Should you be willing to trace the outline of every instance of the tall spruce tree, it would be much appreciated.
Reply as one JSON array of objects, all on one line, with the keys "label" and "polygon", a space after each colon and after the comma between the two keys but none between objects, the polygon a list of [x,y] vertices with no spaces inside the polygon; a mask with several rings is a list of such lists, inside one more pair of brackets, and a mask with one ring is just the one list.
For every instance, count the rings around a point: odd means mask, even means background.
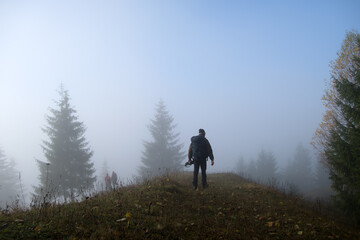
[{"label": "tall spruce tree", "polygon": [[[333,77],[334,82],[337,93],[336,105],[341,109],[341,118],[334,119],[334,127],[330,134],[330,138],[325,153],[326,157],[330,166],[330,178],[332,181],[332,188],[337,192],[336,199],[337,203],[349,214],[355,218],[360,222],[360,58],[356,56],[350,69],[350,78],[346,78],[342,77],[338,78]],[[360,38],[357,46],[360,48]]]},{"label": "tall spruce tree", "polygon": [[17,173],[14,166],[15,165],[14,161],[8,160],[4,152],[0,148],[0,207],[4,206],[8,203],[16,199],[18,194],[20,193],[19,189],[20,189],[17,177]]},{"label": "tall spruce tree", "polygon": [[79,121],[74,108],[70,106],[70,100],[68,92],[61,86],[59,93],[61,99],[56,102],[57,108],[50,109],[51,114],[47,116],[47,124],[42,130],[48,135],[49,139],[44,141],[42,146],[47,162],[37,160],[40,173],[39,177],[40,185],[34,189],[37,197],[41,197],[41,201],[50,201],[54,199],[73,200],[84,192],[92,188],[96,178],[93,174],[95,172],[91,158],[93,154],[89,147],[84,135],[86,130],[83,123]]},{"label": "tall spruce tree", "polygon": [[296,185],[299,190],[303,193],[305,193],[312,189],[314,184],[314,177],[312,173],[311,164],[311,159],[309,151],[301,144],[299,144],[296,149],[295,155],[293,160],[289,162],[285,172],[285,180],[287,183]]},{"label": "tall spruce tree", "polygon": [[334,198],[337,204],[349,215],[355,219],[360,223],[360,123],[360,60],[360,34],[355,32],[348,32],[338,54],[338,58],[331,64],[332,71],[330,85],[329,89],[325,93],[324,98],[326,110],[323,120],[320,125],[315,134],[313,143],[320,154],[320,160],[324,162],[329,168],[329,173],[333,189],[336,193]]},{"label": "tall spruce tree", "polygon": [[277,175],[277,165],[275,157],[273,153],[271,152],[266,152],[265,150],[261,150],[261,151],[258,156],[258,158],[256,164],[257,173],[257,177],[260,181],[264,183],[268,183],[276,179]]},{"label": "tall spruce tree", "polygon": [[153,141],[149,142],[145,140],[144,144],[145,150],[144,149],[142,159],[143,166],[139,166],[139,173],[143,179],[144,178],[152,177],[165,174],[166,172],[179,171],[182,167],[181,161],[185,159],[185,152],[182,152],[183,144],[179,144],[179,133],[175,134],[173,132],[176,126],[173,123],[174,119],[169,114],[163,101],[160,101],[156,107],[155,119],[151,120],[151,124],[149,128]]}]

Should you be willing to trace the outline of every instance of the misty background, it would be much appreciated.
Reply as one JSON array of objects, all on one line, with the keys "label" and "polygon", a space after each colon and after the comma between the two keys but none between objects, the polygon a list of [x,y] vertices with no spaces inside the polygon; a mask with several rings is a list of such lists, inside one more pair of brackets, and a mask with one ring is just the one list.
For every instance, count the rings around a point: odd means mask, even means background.
[{"label": "misty background", "polygon": [[210,172],[233,171],[241,158],[247,163],[256,158],[262,150],[272,153],[280,170],[287,167],[289,160],[293,159],[299,144],[309,150],[314,168],[316,159],[310,141],[321,120],[324,109],[321,100],[329,76],[329,62],[334,60],[347,31],[360,29],[359,1],[250,1],[63,1],[59,2],[39,1],[0,1],[0,147],[8,159],[15,160],[15,170],[21,173],[22,182],[28,195],[38,183],[39,172],[35,159],[46,161],[40,144],[48,137],[40,130],[46,123],[46,117],[58,96],[58,90],[61,84],[69,91],[70,101],[87,130],[85,135],[94,154],[92,160],[99,177],[105,161],[110,171],[116,171],[120,179],[126,181],[138,173],[145,141],[152,140],[148,128],[155,113],[155,105],[162,99],[177,126],[175,130],[186,152],[192,135],[196,135],[199,128],[204,128],[214,151],[215,165],[208,168]]}]

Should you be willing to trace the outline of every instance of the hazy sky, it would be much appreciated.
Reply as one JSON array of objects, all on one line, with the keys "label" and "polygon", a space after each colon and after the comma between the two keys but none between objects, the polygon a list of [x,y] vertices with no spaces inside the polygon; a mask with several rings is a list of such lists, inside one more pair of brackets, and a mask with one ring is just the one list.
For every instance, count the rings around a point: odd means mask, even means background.
[{"label": "hazy sky", "polygon": [[154,115],[155,106],[162,98],[175,121],[185,151],[191,136],[196,135],[199,128],[204,128],[213,147],[216,166],[209,168],[214,171],[231,170],[241,155],[246,159],[256,158],[262,148],[273,153],[281,164],[292,158],[297,144],[301,142],[310,149],[309,143],[325,111],[321,101],[329,74],[329,62],[335,59],[348,30],[360,30],[360,1],[341,0],[309,1],[107,1],[32,1],[0,0],[0,146],[8,157],[14,158],[28,190],[32,191],[31,184],[37,184],[38,171],[34,159],[45,160],[41,148],[42,140],[48,139],[40,129],[46,124],[45,117],[59,97],[57,91],[62,82],[69,92],[72,104],[87,128],[86,137],[94,151],[93,161],[100,172],[104,160],[124,179],[138,173],[136,169],[140,164],[144,140],[151,140],[147,127]]}]

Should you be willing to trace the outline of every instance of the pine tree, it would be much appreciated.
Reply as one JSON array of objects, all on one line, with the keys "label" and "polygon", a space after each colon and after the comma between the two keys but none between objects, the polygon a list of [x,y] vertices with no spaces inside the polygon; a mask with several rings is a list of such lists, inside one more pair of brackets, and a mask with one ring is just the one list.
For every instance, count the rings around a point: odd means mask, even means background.
[{"label": "pine tree", "polygon": [[257,177],[264,183],[268,183],[274,180],[277,176],[277,167],[276,160],[272,152],[266,152],[265,150],[261,150],[258,157],[256,164],[257,173]]},{"label": "pine tree", "polygon": [[38,197],[41,197],[41,201],[49,201],[56,198],[61,198],[65,201],[74,199],[85,191],[91,189],[96,179],[93,175],[95,171],[93,167],[93,163],[90,160],[93,154],[89,147],[84,135],[86,130],[83,123],[78,120],[75,109],[70,106],[70,100],[68,92],[61,87],[59,92],[60,100],[56,102],[57,108],[50,109],[51,115],[47,115],[47,125],[42,130],[48,135],[49,140],[44,141],[42,146],[47,162],[37,160],[40,173],[39,177],[40,185],[34,189]]},{"label": "pine tree", "polygon": [[145,149],[143,152],[142,160],[143,166],[140,166],[139,171],[142,178],[146,178],[164,174],[168,172],[179,171],[183,167],[181,162],[185,157],[185,152],[182,151],[183,145],[179,143],[179,134],[174,134],[173,131],[176,125],[173,124],[174,117],[170,116],[163,101],[160,101],[157,105],[156,110],[155,119],[151,120],[151,124],[149,128],[153,141],[149,142],[148,141],[144,142]]},{"label": "pine tree", "polygon": [[19,189],[19,185],[17,181],[17,174],[15,170],[15,162],[13,161],[9,161],[2,150],[1,148],[0,150],[0,206],[4,206],[7,203],[12,201],[16,199],[17,195],[20,193]]},{"label": "pine tree", "polygon": [[343,210],[359,222],[360,222],[360,135],[360,88],[359,69],[360,47],[360,34],[356,32],[348,32],[339,52],[337,53],[338,57],[331,65],[331,80],[323,98],[326,112],[320,125],[315,133],[313,144],[318,151],[320,161],[324,164],[329,167],[329,173],[332,184],[332,188],[335,192],[335,201]]},{"label": "pine tree", "polygon": [[299,144],[296,149],[295,155],[293,160],[289,164],[286,169],[285,174],[285,180],[287,183],[296,185],[301,192],[305,193],[313,188],[314,181],[314,177],[312,173],[311,164],[311,158],[308,150],[301,144]]},{"label": "pine tree", "polygon": [[[332,187],[336,192],[335,200],[340,207],[347,213],[355,219],[360,222],[360,133],[360,57],[355,56],[353,63],[348,69],[349,75],[332,76],[337,94],[336,95],[335,103],[340,111],[339,115],[333,119],[334,125],[325,149],[325,155],[330,167],[330,178],[332,181]],[[358,48],[360,48],[360,38],[358,38]]]},{"label": "pine tree", "polygon": [[323,100],[326,111],[321,122],[314,135],[312,142],[312,144],[319,154],[318,159],[326,165],[328,165],[327,160],[325,154],[325,149],[327,148],[331,133],[334,129],[335,125],[335,119],[341,119],[342,115],[340,107],[337,105],[336,100],[338,97],[338,93],[333,79],[343,79],[341,78],[349,79],[351,78],[349,69],[354,65],[354,61],[355,57],[360,57],[360,51],[359,44],[360,34],[356,32],[348,32],[339,52],[337,54],[338,56],[336,60],[331,62],[331,72],[332,76],[329,82],[322,99]]}]

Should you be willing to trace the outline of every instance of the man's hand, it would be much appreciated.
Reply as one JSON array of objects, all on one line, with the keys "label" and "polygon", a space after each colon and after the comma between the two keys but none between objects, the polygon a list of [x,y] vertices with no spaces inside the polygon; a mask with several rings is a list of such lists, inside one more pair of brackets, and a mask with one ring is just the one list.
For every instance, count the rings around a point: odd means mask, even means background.
[{"label": "man's hand", "polygon": [[189,166],[193,164],[193,161],[192,160],[188,160],[185,164],[185,167]]},{"label": "man's hand", "polygon": [[214,160],[211,160],[211,164],[213,167],[214,164]]}]

